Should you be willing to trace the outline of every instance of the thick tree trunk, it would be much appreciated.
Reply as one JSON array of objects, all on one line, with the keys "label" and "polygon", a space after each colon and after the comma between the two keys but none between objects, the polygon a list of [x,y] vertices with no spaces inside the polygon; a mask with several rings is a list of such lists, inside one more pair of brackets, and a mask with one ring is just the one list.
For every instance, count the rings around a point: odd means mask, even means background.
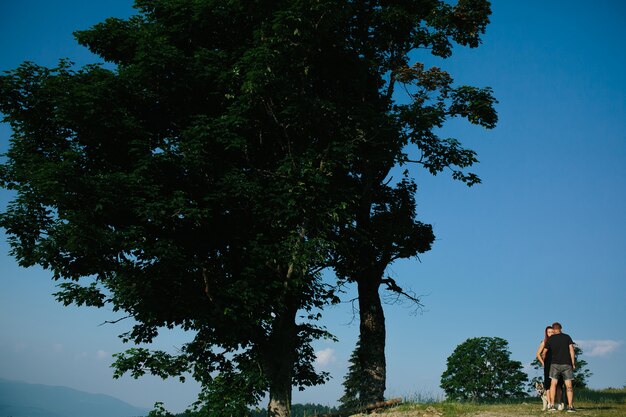
[{"label": "thick tree trunk", "polygon": [[268,408],[268,417],[291,417],[291,383],[287,386],[280,380],[275,380],[270,382],[270,398]]},{"label": "thick tree trunk", "polygon": [[269,394],[268,417],[290,417],[291,411],[291,403],[293,372],[296,357],[297,333],[297,329],[295,321],[297,308],[291,306],[278,316],[274,322],[273,329],[264,353],[264,359],[265,369],[269,384]]},{"label": "thick tree trunk", "polygon": [[379,293],[381,278],[377,271],[369,271],[357,279],[359,299],[360,327],[360,339],[359,360],[363,377],[362,376],[359,397],[359,401],[363,404],[375,403],[384,400],[384,394],[386,386],[386,371],[385,348],[386,337],[384,313]]}]

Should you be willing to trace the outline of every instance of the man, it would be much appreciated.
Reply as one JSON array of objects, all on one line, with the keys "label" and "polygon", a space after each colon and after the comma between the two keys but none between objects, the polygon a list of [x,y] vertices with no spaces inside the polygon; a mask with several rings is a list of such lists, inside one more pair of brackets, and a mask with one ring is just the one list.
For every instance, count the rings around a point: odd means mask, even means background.
[{"label": "man", "polygon": [[[568,403],[567,412],[575,412],[573,405],[573,388],[572,383],[574,378],[572,373],[575,369],[575,362],[574,343],[569,335],[562,333],[562,325],[556,321],[552,326],[554,333],[548,340],[545,345],[541,356],[544,358],[549,350],[551,352],[552,362],[550,368],[550,375],[551,382],[550,391],[551,393],[550,398],[555,398],[558,381],[561,375],[565,383]],[[548,411],[556,411],[554,404],[548,404]]]},{"label": "man", "polygon": [[543,387],[544,393],[542,396],[543,406],[542,411],[546,411],[549,403],[556,404],[558,403],[558,410],[562,410],[566,407],[561,401],[565,392],[565,388],[563,378],[559,378],[557,386],[556,395],[554,399],[550,398],[550,390],[551,384],[550,373],[550,369],[552,361],[551,355],[551,351],[548,351],[546,355],[542,357],[545,344],[551,335],[555,334],[551,325],[545,328],[544,333],[544,339],[542,340],[536,353],[536,357],[544,368],[544,376]]}]

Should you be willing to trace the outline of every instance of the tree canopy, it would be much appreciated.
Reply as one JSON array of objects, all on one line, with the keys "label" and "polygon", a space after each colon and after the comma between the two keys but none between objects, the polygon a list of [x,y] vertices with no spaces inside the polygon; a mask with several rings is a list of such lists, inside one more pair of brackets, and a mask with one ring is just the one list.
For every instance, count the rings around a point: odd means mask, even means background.
[{"label": "tree canopy", "polygon": [[[380,2],[324,1],[219,1],[136,0],[137,14],[127,19],[112,18],[75,34],[77,41],[114,67],[93,64],[78,68],[64,59],[53,69],[27,62],[0,77],[0,110],[14,131],[4,164],[0,165],[0,185],[16,193],[0,220],[21,266],[42,265],[60,283],[57,298],[65,304],[107,307],[134,322],[122,338],[137,345],[116,357],[115,376],[128,372],[136,378],[147,372],[164,377],[192,375],[203,385],[203,402],[223,401],[223,409],[256,402],[269,391],[271,415],[288,415],[292,385],[303,387],[323,382],[327,375],[314,371],[312,339],[332,336],[314,323],[324,306],[337,301],[335,289],[322,281],[320,271],[333,266],[341,280],[367,283],[369,301],[375,303],[381,274],[390,262],[428,250],[434,238],[431,227],[416,220],[415,183],[407,174],[392,183],[386,179],[391,167],[410,162],[405,147],[411,143],[422,152],[418,163],[434,174],[450,168],[454,177],[471,185],[480,179],[463,170],[477,161],[474,152],[463,148],[458,140],[438,137],[433,131],[450,118],[460,117],[489,128],[497,121],[491,89],[455,85],[447,72],[410,62],[410,52],[422,47],[441,57],[450,56],[453,43],[476,47],[488,21],[489,2],[481,0],[462,0],[454,7],[442,1]],[[150,351],[140,345],[154,341],[160,329],[175,327],[192,332],[196,337],[177,352]],[[398,84],[411,91],[408,104],[394,103],[393,92]],[[359,265],[374,267],[366,272]]]},{"label": "tree canopy", "polygon": [[[480,177],[465,170],[478,161],[475,152],[462,146],[458,139],[440,137],[437,132],[450,118],[461,117],[486,128],[493,128],[497,120],[491,89],[468,86],[455,86],[451,75],[437,67],[427,68],[420,61],[419,51],[423,51],[442,58],[451,57],[454,43],[476,48],[489,20],[490,4],[486,1],[461,1],[453,6],[441,1],[427,2],[357,2],[353,4],[357,32],[367,40],[356,45],[360,56],[370,60],[373,70],[379,73],[378,111],[363,136],[368,138],[352,167],[358,198],[351,207],[355,219],[339,229],[337,251],[339,257],[334,268],[340,280],[356,283],[358,292],[360,327],[359,370],[359,398],[364,404],[383,400],[386,384],[385,338],[386,332],[384,313],[379,292],[382,287],[419,304],[418,300],[384,273],[395,260],[414,257],[431,249],[434,238],[433,228],[417,219],[415,194],[417,186],[406,170],[401,178],[392,183],[389,177],[393,167],[415,164],[434,175],[450,169],[453,178],[471,186],[480,182]],[[409,99],[400,101],[395,99],[395,90],[405,91]],[[418,158],[409,158],[409,150],[417,150]]]},{"label": "tree canopy", "polygon": [[[1,172],[2,185],[17,192],[0,221],[9,236],[13,254],[23,266],[39,264],[64,281],[57,296],[64,303],[101,307],[108,305],[136,321],[123,340],[139,344],[152,342],[161,327],[178,327],[196,333],[195,339],[174,355],[135,347],[116,357],[116,374],[179,376],[189,372],[206,387],[216,388],[215,371],[249,402],[256,402],[267,389],[288,404],[292,385],[305,386],[322,382],[326,378],[313,370],[311,340],[327,334],[313,324],[314,310],[334,300],[332,292],[322,286],[319,274],[330,233],[343,214],[349,193],[340,185],[353,148],[354,117],[347,103],[361,98],[366,85],[351,81],[361,65],[331,39],[312,36],[312,26],[328,9],[292,2],[266,7],[209,1],[196,3],[162,2],[136,2],[140,13],[126,21],[110,19],[76,35],[79,42],[116,66],[111,70],[95,64],[76,69],[66,60],[50,70],[28,62],[0,78],[1,110],[15,132]],[[337,59],[346,68],[331,75],[329,59]],[[298,27],[309,36],[294,34],[293,26],[305,17]],[[311,313],[296,323],[296,312]],[[317,62],[309,72],[306,58]]]},{"label": "tree canopy", "polygon": [[454,400],[487,400],[505,398],[516,398],[525,397],[524,384],[527,380],[526,374],[522,372],[522,362],[511,360],[507,341],[497,337],[479,337],[468,339],[456,347],[454,351],[447,359],[447,367],[441,378],[441,388],[445,391],[447,398]]}]

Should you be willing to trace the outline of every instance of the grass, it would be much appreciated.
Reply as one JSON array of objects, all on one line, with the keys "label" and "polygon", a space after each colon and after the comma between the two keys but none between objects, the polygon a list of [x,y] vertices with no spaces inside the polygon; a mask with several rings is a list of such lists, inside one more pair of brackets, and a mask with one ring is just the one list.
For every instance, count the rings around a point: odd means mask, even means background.
[{"label": "grass", "polygon": [[624,405],[626,404],[626,388],[610,388],[602,390],[591,390],[585,389],[575,393],[575,401],[577,396],[581,401],[595,403],[616,403]]},{"label": "grass", "polygon": [[[565,412],[548,413],[541,410],[541,400],[537,397],[530,397],[523,399],[515,400],[511,399],[488,403],[440,401],[436,402],[430,401],[422,402],[409,400],[404,403],[377,414],[381,417],[438,417],[497,417],[526,417],[556,415],[566,415]],[[577,410],[576,416],[593,417],[626,417],[626,388],[618,389],[592,390],[584,389],[575,391],[574,404]]]}]

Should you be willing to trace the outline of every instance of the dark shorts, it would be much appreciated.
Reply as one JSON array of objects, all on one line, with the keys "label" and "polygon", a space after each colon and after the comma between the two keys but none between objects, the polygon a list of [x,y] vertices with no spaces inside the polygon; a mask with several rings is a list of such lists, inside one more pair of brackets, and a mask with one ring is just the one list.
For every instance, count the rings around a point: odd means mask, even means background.
[{"label": "dark shorts", "polygon": [[[550,372],[550,366],[546,366],[545,368],[544,366],[544,388],[546,391],[550,390],[551,385]],[[562,375],[558,380],[558,384],[562,386],[564,382]]]},{"label": "dark shorts", "polygon": [[573,374],[573,369],[571,365],[551,364],[550,369],[550,378],[557,381],[561,377],[566,381],[574,379]]}]

